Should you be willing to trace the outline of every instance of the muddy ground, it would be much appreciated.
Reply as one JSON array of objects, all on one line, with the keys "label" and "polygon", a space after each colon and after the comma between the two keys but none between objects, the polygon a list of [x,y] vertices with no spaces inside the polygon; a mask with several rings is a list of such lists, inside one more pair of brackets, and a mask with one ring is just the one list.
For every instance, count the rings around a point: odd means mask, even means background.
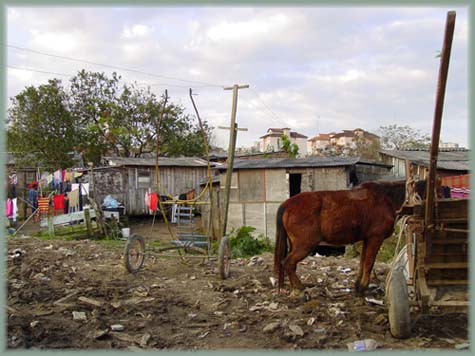
[{"label": "muddy ground", "polygon": [[[273,257],[269,252],[253,259],[237,259],[232,261],[230,278],[222,281],[217,274],[217,261],[187,256],[183,261],[174,251],[148,254],[143,268],[136,276],[126,272],[122,255],[125,242],[107,243],[88,240],[71,241],[63,240],[41,240],[21,233],[19,237],[8,237],[8,348],[67,349],[279,349],[347,349],[347,343],[363,339],[374,339],[381,349],[456,349],[466,347],[468,336],[467,315],[444,311],[444,315],[434,312],[430,316],[413,315],[413,336],[405,340],[394,339],[389,332],[386,306],[375,304],[353,294],[352,289],[359,260],[335,256],[310,256],[299,265],[298,274],[308,287],[304,293],[277,294],[271,283]],[[376,263],[367,299],[384,300],[384,283],[389,264]],[[150,246],[150,221],[141,221],[132,226],[132,232],[142,232]],[[163,226],[157,224],[153,239],[170,240]]]}]

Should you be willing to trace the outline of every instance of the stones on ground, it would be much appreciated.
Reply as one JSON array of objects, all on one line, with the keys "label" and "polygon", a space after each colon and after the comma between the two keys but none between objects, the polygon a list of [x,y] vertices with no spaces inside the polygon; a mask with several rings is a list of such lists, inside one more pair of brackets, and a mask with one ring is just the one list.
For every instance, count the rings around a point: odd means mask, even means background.
[{"label": "stones on ground", "polygon": [[151,337],[152,336],[148,333],[145,333],[141,338],[139,343],[141,347],[145,347],[148,343]]},{"label": "stones on ground", "polygon": [[269,309],[273,310],[277,310],[278,308],[278,303],[273,302],[269,304]]},{"label": "stones on ground", "polygon": [[308,319],[307,324],[307,325],[312,326],[316,320],[316,318],[314,317],[312,317]]},{"label": "stones on ground", "polygon": [[125,330],[125,327],[123,325],[119,324],[114,324],[112,325],[111,326],[111,331],[115,331],[119,332]]},{"label": "stones on ground", "polygon": [[304,334],[304,333],[301,327],[297,325],[288,325],[288,327],[292,333],[294,335],[299,336],[303,336]]},{"label": "stones on ground", "polygon": [[277,321],[279,322],[273,322],[268,324],[263,328],[263,332],[266,333],[274,332],[276,330],[281,327],[281,322]]},{"label": "stones on ground", "polygon": [[83,321],[87,320],[86,313],[84,312],[73,311],[72,313],[73,317],[73,320]]},{"label": "stones on ground", "polygon": [[88,337],[94,339],[100,339],[107,335],[109,331],[108,329],[98,329],[93,331],[88,334]]}]

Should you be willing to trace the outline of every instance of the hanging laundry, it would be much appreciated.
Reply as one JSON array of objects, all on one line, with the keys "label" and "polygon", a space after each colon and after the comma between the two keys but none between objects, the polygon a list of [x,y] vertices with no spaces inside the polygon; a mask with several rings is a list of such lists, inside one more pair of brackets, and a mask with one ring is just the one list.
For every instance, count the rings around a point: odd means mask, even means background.
[{"label": "hanging laundry", "polygon": [[69,203],[69,212],[78,211],[79,211],[79,188],[68,193]]},{"label": "hanging laundry", "polygon": [[48,185],[52,183],[53,179],[53,175],[51,174],[47,175],[45,178],[46,182]]},{"label": "hanging laundry", "polygon": [[61,173],[61,181],[65,181],[65,178],[66,170],[62,170]]},{"label": "hanging laundry", "polygon": [[157,193],[153,192],[151,192],[149,196],[149,209],[153,211],[157,211],[158,202],[158,198]]},{"label": "hanging laundry", "polygon": [[58,170],[54,172],[53,176],[55,180],[59,182],[60,181],[62,180],[62,171],[60,170]]},{"label": "hanging laundry", "polygon": [[54,215],[56,215],[58,211],[59,210],[61,214],[64,212],[64,194],[57,194],[59,195],[54,195],[53,197]]},{"label": "hanging laundry", "polygon": [[39,198],[38,199],[38,209],[40,214],[48,214],[49,212],[49,197],[41,197]]},{"label": "hanging laundry", "polygon": [[13,208],[12,199],[8,198],[6,202],[6,214],[7,218],[8,218],[12,217],[13,213]]},{"label": "hanging laundry", "polygon": [[13,222],[16,222],[18,210],[17,205],[17,199],[16,197],[10,200],[12,200],[12,218]]},{"label": "hanging laundry", "polygon": [[71,181],[73,177],[73,173],[71,172],[66,171],[64,178],[64,181]]}]

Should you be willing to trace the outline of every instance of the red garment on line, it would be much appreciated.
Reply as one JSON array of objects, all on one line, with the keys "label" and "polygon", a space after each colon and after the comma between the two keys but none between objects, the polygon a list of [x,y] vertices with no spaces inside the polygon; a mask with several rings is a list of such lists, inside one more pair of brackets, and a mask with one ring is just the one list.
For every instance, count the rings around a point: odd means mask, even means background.
[{"label": "red garment on line", "polygon": [[150,210],[155,211],[157,210],[158,202],[158,197],[157,193],[153,192],[151,194],[150,192],[149,199],[150,197],[149,208]]},{"label": "red garment on line", "polygon": [[55,216],[57,210],[61,210],[62,213],[64,210],[64,194],[53,195],[53,203]]}]

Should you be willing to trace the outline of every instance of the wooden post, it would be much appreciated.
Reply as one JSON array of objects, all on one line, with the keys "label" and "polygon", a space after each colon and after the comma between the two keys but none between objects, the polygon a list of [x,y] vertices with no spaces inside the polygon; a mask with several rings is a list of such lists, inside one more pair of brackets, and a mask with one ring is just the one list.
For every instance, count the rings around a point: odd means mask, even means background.
[{"label": "wooden post", "polygon": [[436,96],[436,101],[433,126],[431,146],[430,149],[430,160],[427,190],[427,200],[425,214],[425,220],[426,226],[432,225],[433,221],[434,202],[436,179],[438,151],[442,117],[445,94],[451,50],[454,31],[456,13],[450,10],[447,14],[443,45],[441,56],[438,81]]},{"label": "wooden post", "polygon": [[249,85],[244,85],[240,86],[236,84],[232,87],[224,88],[224,90],[233,90],[233,97],[231,118],[229,147],[228,152],[227,167],[225,187],[225,198],[223,222],[223,226],[222,230],[221,237],[226,234],[230,196],[230,192],[232,176],[235,150],[237,135],[237,131],[236,116],[237,110],[238,90],[241,89],[249,88]]},{"label": "wooden post", "polygon": [[53,221],[53,217],[50,213],[50,215],[48,215],[48,233],[50,238],[54,238],[55,236],[54,226]]},{"label": "wooden post", "polygon": [[91,219],[90,212],[88,208],[85,208],[84,211],[84,217],[87,230],[87,234],[89,238],[93,237],[93,232]]}]

